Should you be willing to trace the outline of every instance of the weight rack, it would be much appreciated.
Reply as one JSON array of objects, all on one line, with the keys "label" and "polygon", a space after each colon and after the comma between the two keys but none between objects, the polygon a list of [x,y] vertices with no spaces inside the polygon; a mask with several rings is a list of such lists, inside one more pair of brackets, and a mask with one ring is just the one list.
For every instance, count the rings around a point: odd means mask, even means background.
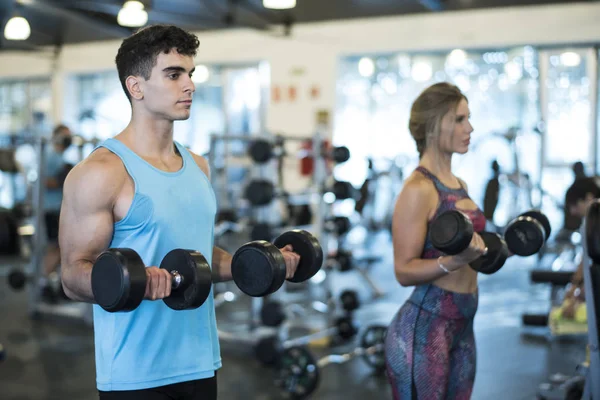
[{"label": "weight rack", "polygon": [[[313,173],[312,182],[308,190],[302,195],[307,199],[309,204],[317,205],[317,214],[312,223],[311,232],[320,242],[326,260],[329,252],[329,239],[324,226],[327,215],[330,215],[330,205],[324,199],[326,188],[331,186],[327,175],[327,160],[321,156],[324,143],[324,138],[327,134],[328,127],[326,123],[320,123],[312,137]],[[265,135],[250,135],[246,136],[225,134],[226,135],[211,135],[211,150],[208,155],[209,166],[214,172],[222,167],[220,177],[217,181],[220,189],[232,190],[227,181],[227,168],[229,162],[235,161],[237,166],[256,167],[248,157],[241,157],[231,154],[229,142],[236,141],[250,143],[260,139],[265,139]],[[310,307],[314,310],[327,316],[326,327],[318,332],[294,339],[300,343],[309,340],[331,336],[337,331],[332,310],[336,307],[335,301],[331,298],[331,289],[328,275],[324,267],[317,276],[317,280],[322,280],[319,284],[323,286],[326,296],[325,301],[312,301]],[[223,340],[246,344],[257,344],[264,335],[273,335],[272,330],[266,333],[261,331],[255,322],[260,320],[260,312],[265,302],[263,298],[253,298],[251,299],[250,314],[246,331],[234,334],[223,330],[219,330],[219,337]],[[279,328],[279,336],[284,340],[289,340],[289,332],[294,328],[306,328],[305,324],[292,322],[288,319]],[[235,202],[232,195],[228,191],[220,208],[229,208],[233,206],[242,209],[248,205],[243,202]],[[278,140],[283,142],[290,141],[303,142],[310,138],[286,137]],[[219,142],[223,142],[223,153],[218,159],[223,165],[217,163],[217,152],[212,150],[219,148]],[[259,166],[257,176],[264,176],[264,169],[268,166]],[[279,226],[276,231],[284,231],[288,229],[298,228],[297,226],[283,227]],[[281,290],[271,297],[282,297]],[[259,214],[267,210],[257,210]],[[293,318],[294,312],[287,315]],[[284,287],[288,288],[287,281]]]}]

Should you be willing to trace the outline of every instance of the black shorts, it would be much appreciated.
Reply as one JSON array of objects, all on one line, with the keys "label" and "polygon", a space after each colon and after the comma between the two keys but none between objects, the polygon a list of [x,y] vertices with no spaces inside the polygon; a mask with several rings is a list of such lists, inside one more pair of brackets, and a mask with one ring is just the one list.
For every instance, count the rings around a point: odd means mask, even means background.
[{"label": "black shorts", "polygon": [[149,389],[126,391],[113,391],[109,392],[99,391],[99,400],[168,400],[172,399],[193,400],[217,400],[217,376],[215,370],[215,376],[211,378],[178,383]]},{"label": "black shorts", "polygon": [[54,242],[58,241],[59,220],[60,212],[58,211],[45,211],[45,222],[47,234],[48,241]]}]

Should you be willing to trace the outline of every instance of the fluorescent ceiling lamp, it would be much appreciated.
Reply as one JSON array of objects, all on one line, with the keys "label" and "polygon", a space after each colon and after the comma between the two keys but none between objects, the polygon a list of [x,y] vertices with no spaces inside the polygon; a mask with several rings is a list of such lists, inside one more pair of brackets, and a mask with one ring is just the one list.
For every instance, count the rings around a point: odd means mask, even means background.
[{"label": "fluorescent ceiling lamp", "polygon": [[144,8],[144,6],[141,2],[133,0],[134,1],[126,1],[122,8],[119,12],[117,18],[119,25],[127,27],[139,27],[143,26],[147,23],[148,19],[148,15]]},{"label": "fluorescent ceiling lamp", "polygon": [[22,17],[12,17],[7,23],[4,31],[4,35],[7,40],[24,40],[28,39],[31,33],[30,25],[26,19]]},{"label": "fluorescent ceiling lamp", "polygon": [[265,8],[274,9],[290,9],[295,7],[296,5],[296,0],[263,0],[263,5]]}]

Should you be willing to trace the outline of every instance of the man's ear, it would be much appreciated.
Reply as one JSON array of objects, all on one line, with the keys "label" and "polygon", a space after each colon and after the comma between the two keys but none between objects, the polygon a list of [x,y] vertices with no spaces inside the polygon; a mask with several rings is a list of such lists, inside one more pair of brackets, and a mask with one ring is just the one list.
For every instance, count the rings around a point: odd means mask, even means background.
[{"label": "man's ear", "polygon": [[135,76],[128,76],[126,79],[126,86],[132,98],[138,100],[142,100],[143,98],[143,89],[141,84],[140,83],[140,78]]}]

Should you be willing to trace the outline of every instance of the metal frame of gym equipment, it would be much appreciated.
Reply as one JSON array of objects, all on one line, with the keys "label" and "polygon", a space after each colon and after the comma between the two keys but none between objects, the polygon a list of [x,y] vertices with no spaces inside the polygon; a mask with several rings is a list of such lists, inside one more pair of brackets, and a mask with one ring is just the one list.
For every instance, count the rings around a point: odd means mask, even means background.
[{"label": "metal frame of gym equipment", "polygon": [[[319,157],[328,128],[327,123],[319,123],[313,137],[286,137],[284,141],[304,141],[308,139],[312,139],[313,169],[313,179],[310,189],[305,192],[309,198],[314,197],[318,210],[312,224],[311,233],[319,240],[326,259],[328,252],[328,240],[324,227],[324,219],[328,212],[330,207],[325,201],[323,197],[327,182],[327,159]],[[293,328],[307,329],[307,319],[293,317],[307,315],[300,305],[284,304],[283,308],[286,316],[282,324],[277,327],[260,329],[257,322],[260,321],[260,310],[265,302],[264,298],[253,298],[251,299],[250,314],[246,331],[233,333],[219,329],[219,336],[221,340],[246,344],[256,344],[263,337],[273,335],[274,331],[284,340],[289,340],[288,335]],[[337,331],[334,321],[334,315],[328,311],[335,307],[335,301],[331,297],[330,283],[325,268],[321,268],[319,283],[324,289],[327,298],[323,301],[312,301],[309,306],[315,311],[328,317],[323,330],[294,339],[294,343],[301,344],[335,335]],[[229,156],[227,142],[236,141],[250,142],[265,137],[256,135],[242,136],[241,135],[211,135],[211,149],[216,149],[216,142],[225,141],[224,164],[231,160],[237,160],[242,165],[254,168],[257,167],[248,161],[244,163],[236,156]],[[211,170],[216,167],[215,152],[211,151],[208,157]],[[232,290],[225,293],[230,302],[237,297]],[[226,174],[222,174],[226,177],[222,183],[223,187],[227,189],[227,181]],[[293,229],[298,227],[278,227],[277,230]],[[234,202],[228,199],[225,206],[230,207]],[[281,290],[271,297],[282,297]],[[294,293],[289,293],[289,297],[294,297]],[[288,285],[284,285],[284,292]],[[264,210],[257,210],[259,213]]]},{"label": "metal frame of gym equipment", "polygon": [[[70,303],[48,304],[40,301],[40,293],[37,284],[42,274],[42,264],[46,242],[44,233],[44,212],[43,208],[44,196],[43,184],[45,180],[45,170],[46,146],[52,143],[52,139],[48,137],[31,136],[17,139],[20,144],[31,144],[35,146],[37,163],[36,178],[32,194],[33,226],[33,244],[30,260],[23,272],[30,283],[28,287],[29,291],[29,315],[33,318],[38,318],[45,315],[63,317],[82,320],[88,324],[92,323],[92,309],[90,304],[74,302]],[[98,144],[97,139],[88,140],[74,135],[71,143],[79,148],[80,158],[83,154],[82,149],[85,144]]]},{"label": "metal frame of gym equipment", "polygon": [[[530,280],[532,284],[550,284],[549,307],[549,311],[540,314],[522,313],[522,325],[525,327],[548,327],[549,317],[549,313],[553,307],[559,306],[561,302],[560,298],[565,288],[571,281],[573,275],[582,256],[582,251],[574,247],[568,247],[564,246],[559,254],[545,254],[540,263],[544,268],[537,268],[530,271]],[[554,336],[549,332],[545,332],[544,336],[549,335],[549,340]]]},{"label": "metal frame of gym equipment", "polygon": [[[590,239],[588,229],[588,217],[583,220],[585,236],[583,240],[583,262],[585,297],[587,314],[589,361],[578,366],[577,371],[579,375],[553,383],[541,383],[537,397],[548,400],[578,399],[587,400],[600,399],[600,325],[599,313],[600,309],[600,265],[592,259],[589,250],[590,245],[596,247],[600,245],[596,240],[598,238]],[[594,219],[598,218],[600,207],[600,200],[596,199],[588,210],[587,216],[594,207]]]}]

